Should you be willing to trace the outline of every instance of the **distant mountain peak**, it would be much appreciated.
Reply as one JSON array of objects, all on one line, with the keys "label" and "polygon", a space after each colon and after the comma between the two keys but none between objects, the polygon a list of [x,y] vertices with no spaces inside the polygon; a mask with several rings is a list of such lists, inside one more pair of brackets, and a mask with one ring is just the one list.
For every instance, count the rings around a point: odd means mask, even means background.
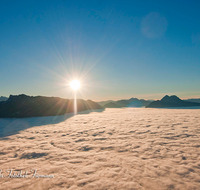
[{"label": "distant mountain peak", "polygon": [[168,95],[164,96],[161,100],[161,102],[169,102],[182,101],[180,98],[175,95],[169,96]]},{"label": "distant mountain peak", "polygon": [[164,99],[169,98],[169,95],[166,95],[160,100]]},{"label": "distant mountain peak", "polygon": [[128,100],[130,101],[138,101],[140,99],[136,98],[133,98],[133,97]]},{"label": "distant mountain peak", "polygon": [[146,106],[147,108],[150,107],[154,108],[169,107],[185,107],[200,106],[200,103],[196,103],[182,100],[178,97],[175,95],[169,96],[167,95],[165,96],[160,100],[155,101],[150,103],[150,104]]}]

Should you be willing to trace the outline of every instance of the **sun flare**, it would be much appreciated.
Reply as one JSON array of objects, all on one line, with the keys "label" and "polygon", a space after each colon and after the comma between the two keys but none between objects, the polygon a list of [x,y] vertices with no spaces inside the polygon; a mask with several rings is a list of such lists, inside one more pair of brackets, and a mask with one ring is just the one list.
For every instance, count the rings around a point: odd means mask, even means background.
[{"label": "sun flare", "polygon": [[78,80],[74,80],[70,82],[70,87],[74,90],[78,90],[80,87],[80,82]]}]

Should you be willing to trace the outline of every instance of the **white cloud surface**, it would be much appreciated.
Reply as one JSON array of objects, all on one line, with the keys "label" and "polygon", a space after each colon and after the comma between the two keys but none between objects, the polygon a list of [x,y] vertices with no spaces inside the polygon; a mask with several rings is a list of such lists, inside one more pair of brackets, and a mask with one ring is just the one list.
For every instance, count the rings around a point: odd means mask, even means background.
[{"label": "white cloud surface", "polygon": [[200,189],[200,119],[200,110],[196,109],[156,109],[134,108],[126,108],[124,109],[107,109],[103,112],[99,113],[94,112],[89,114],[79,115],[69,118],[59,123],[28,128],[18,134],[2,138],[0,142],[0,168],[5,175],[7,169],[24,170],[38,169],[39,174],[49,175],[53,174],[55,178],[40,179],[22,179],[0,178],[1,184],[0,189],[81,189],[127,189],[136,189],[140,190],[153,189],[165,190],[170,189]]}]

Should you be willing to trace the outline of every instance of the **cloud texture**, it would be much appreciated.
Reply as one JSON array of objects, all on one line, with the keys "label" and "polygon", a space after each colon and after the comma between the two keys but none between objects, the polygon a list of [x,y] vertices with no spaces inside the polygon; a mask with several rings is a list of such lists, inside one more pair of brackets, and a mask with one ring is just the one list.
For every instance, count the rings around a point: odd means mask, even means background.
[{"label": "cloud texture", "polygon": [[200,189],[200,183],[200,110],[185,109],[156,109],[134,108],[126,108],[124,109],[107,109],[101,113],[93,113],[71,117],[60,123],[33,127],[26,129],[18,134],[2,138],[0,142],[0,168],[5,175],[7,169],[24,170],[38,169],[38,174],[54,175],[54,178],[41,179],[41,178],[24,179],[0,178],[1,185],[0,189],[70,189],[111,189],[131,189],[135,190],[156,189],[162,190],[177,189]]}]

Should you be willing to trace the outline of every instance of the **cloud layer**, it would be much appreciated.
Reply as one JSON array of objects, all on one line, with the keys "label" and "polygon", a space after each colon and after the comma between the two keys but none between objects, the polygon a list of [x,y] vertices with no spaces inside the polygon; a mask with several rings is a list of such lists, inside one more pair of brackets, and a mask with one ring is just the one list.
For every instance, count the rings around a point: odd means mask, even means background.
[{"label": "cloud layer", "polygon": [[200,131],[200,110],[182,109],[156,109],[134,108],[127,108],[123,109],[107,109],[101,113],[91,113],[87,115],[77,115],[66,120],[60,123],[40,126],[29,128],[18,134],[1,139],[0,144],[0,168],[5,175],[7,169],[22,170],[26,170],[37,169],[39,174],[54,175],[54,178],[13,179],[9,178],[1,178],[1,189],[15,188],[20,189],[88,189],[136,189],[140,190],[147,189],[157,189],[161,190],[174,189],[199,189],[200,185],[200,147],[199,143]]}]

